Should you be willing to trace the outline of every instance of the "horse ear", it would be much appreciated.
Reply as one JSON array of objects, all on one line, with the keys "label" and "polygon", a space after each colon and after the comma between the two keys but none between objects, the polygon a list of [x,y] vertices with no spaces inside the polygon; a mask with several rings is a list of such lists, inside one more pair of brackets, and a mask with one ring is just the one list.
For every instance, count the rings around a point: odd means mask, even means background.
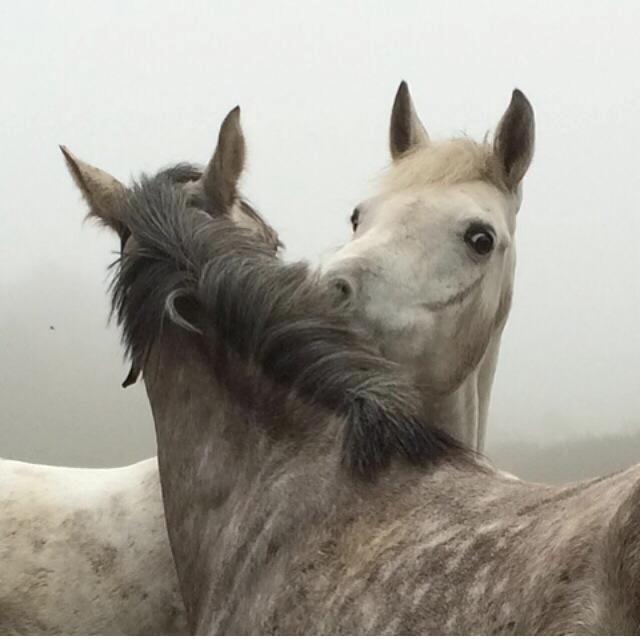
[{"label": "horse ear", "polygon": [[429,137],[427,132],[416,113],[407,83],[402,81],[397,91],[392,110],[390,126],[390,147],[391,155],[394,161],[417,146],[426,146],[429,142]]},{"label": "horse ear", "polygon": [[118,180],[107,173],[78,159],[64,146],[60,146],[68,169],[74,181],[90,208],[90,216],[96,217],[107,226],[120,233],[124,225],[123,221],[120,217],[120,203],[126,192],[126,188]]},{"label": "horse ear", "polygon": [[525,95],[519,90],[515,89],[512,94],[511,101],[498,126],[494,140],[494,153],[498,161],[504,182],[509,189],[515,189],[519,184],[528,170],[534,152],[535,130],[535,121],[533,109]]},{"label": "horse ear", "polygon": [[202,177],[202,183],[205,195],[214,207],[219,207],[226,212],[230,208],[237,196],[237,186],[245,164],[245,142],[240,123],[240,107],[236,106],[225,118],[220,129],[217,147]]}]

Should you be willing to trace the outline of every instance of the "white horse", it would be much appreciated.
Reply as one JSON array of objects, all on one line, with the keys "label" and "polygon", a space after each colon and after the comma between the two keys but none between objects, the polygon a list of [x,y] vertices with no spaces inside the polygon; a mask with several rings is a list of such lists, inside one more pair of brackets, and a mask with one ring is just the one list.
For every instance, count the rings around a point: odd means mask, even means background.
[{"label": "white horse", "polygon": [[[534,144],[534,118],[532,108],[522,93],[515,90],[509,107],[498,127],[493,148],[462,138],[432,143],[414,108],[406,83],[402,83],[396,96],[391,123],[391,152],[394,160],[375,196],[356,207],[352,215],[353,239],[324,263],[324,270],[346,302],[353,305],[362,322],[374,333],[384,355],[410,370],[423,391],[426,417],[446,425],[447,431],[472,448],[483,451],[489,401],[503,329],[510,309],[514,279],[516,215],[521,203],[521,182],[532,160]],[[498,174],[494,165],[498,154],[504,155],[509,171],[504,174],[505,188],[492,177]]]},{"label": "white horse", "polygon": [[[476,165],[473,144],[465,139],[429,144],[404,82],[398,92],[392,113],[390,139],[393,162],[380,195],[357,208],[352,221],[356,229],[353,239],[324,266],[339,295],[359,307],[364,322],[374,331],[384,352],[413,372],[424,390],[424,412],[435,417],[468,446],[481,448],[500,337],[509,310],[513,280],[515,215],[520,198],[509,201],[485,184],[480,175],[462,185],[447,184]],[[0,582],[0,633],[182,634],[187,630],[165,529],[155,458],[128,467],[108,470],[58,468],[0,460],[0,506],[4,515],[0,522],[0,539],[10,540],[0,549],[4,575]],[[230,114],[222,127],[217,150],[210,166],[227,166],[225,184],[214,187],[238,202],[233,219],[260,232],[262,221],[248,214],[236,189],[243,165],[244,144],[237,117]],[[525,126],[528,135],[512,179],[519,184],[531,158],[533,146],[533,116],[528,104],[518,93],[498,128],[496,139],[500,142],[509,126]],[[75,176],[91,205],[87,182],[108,186],[111,177],[70,157],[70,166],[81,167]],[[471,234],[461,224],[475,215],[484,225]],[[34,542],[24,530],[47,531]],[[82,523],[83,534],[71,535],[72,522]],[[440,181],[439,191],[429,182]],[[482,256],[488,242],[492,248]],[[445,173],[434,174],[435,166]]]}]

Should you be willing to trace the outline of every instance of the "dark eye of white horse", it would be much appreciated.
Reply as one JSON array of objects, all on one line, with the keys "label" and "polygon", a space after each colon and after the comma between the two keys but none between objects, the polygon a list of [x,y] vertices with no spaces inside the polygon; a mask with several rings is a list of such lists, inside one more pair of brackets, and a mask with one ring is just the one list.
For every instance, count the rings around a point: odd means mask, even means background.
[{"label": "dark eye of white horse", "polygon": [[350,220],[354,233],[356,231],[359,224],[360,212],[358,208],[356,207],[353,211]]},{"label": "dark eye of white horse", "polygon": [[464,238],[467,245],[471,248],[479,255],[485,256],[492,251],[494,247],[494,237],[492,233],[482,226],[472,225],[466,232]]}]

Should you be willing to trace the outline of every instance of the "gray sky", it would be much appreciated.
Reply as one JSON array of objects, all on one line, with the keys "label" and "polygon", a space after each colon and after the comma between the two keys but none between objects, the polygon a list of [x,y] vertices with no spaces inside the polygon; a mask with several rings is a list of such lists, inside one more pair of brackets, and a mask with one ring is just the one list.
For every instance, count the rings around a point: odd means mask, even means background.
[{"label": "gray sky", "polygon": [[537,150],[519,217],[516,295],[499,362],[489,428],[494,445],[506,438],[542,442],[640,429],[640,254],[640,121],[640,2],[401,2],[178,2],[174,1],[38,2],[0,3],[2,98],[0,102],[1,195],[0,218],[0,455],[34,461],[86,465],[127,463],[154,453],[152,425],[142,386],[123,392],[119,386],[126,372],[115,327],[107,328],[106,268],[118,241],[82,220],[86,210],[66,173],[57,145],[64,142],[75,154],[123,179],[179,160],[205,162],[213,150],[221,118],[239,102],[250,156],[244,191],[281,233],[291,257],[316,257],[348,238],[348,217],[353,206],[370,193],[372,181],[387,162],[387,124],[393,96],[401,78],[409,82],[421,117],[433,137],[465,132],[479,137],[495,125],[516,85],[528,94],[537,114]]}]

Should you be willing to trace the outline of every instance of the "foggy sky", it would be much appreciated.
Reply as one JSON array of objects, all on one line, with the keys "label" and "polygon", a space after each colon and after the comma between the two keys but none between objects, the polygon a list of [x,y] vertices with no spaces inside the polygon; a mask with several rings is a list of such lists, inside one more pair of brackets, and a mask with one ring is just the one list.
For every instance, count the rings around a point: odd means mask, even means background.
[{"label": "foggy sky", "polygon": [[497,123],[515,86],[526,92],[536,111],[537,147],[517,223],[518,262],[514,305],[503,341],[489,422],[489,445],[543,443],[640,431],[640,257],[638,250],[640,220],[640,3],[634,2],[283,2],[152,2],[34,2],[0,3],[0,158],[0,445],[0,455],[38,462],[84,465],[112,465],[132,462],[154,453],[153,427],[143,388],[119,389],[127,370],[115,326],[107,327],[106,266],[113,260],[118,240],[82,220],[87,210],[68,176],[57,145],[66,144],[76,154],[123,180],[177,161],[205,162],[213,151],[220,121],[233,106],[240,103],[250,162],[242,190],[280,232],[290,258],[316,258],[348,239],[351,208],[371,193],[375,178],[388,161],[387,131],[390,108],[399,80],[408,80],[420,115],[433,138],[466,132],[479,138]]}]

